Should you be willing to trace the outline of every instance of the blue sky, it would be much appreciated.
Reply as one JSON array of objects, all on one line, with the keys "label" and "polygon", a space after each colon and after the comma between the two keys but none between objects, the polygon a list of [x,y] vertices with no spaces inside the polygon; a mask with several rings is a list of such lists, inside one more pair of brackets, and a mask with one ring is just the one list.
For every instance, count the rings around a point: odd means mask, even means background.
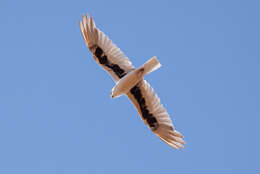
[{"label": "blue sky", "polygon": [[[21,1],[1,0],[0,5],[0,81],[0,173],[9,174],[61,174],[140,173],[158,174],[157,173],[199,174],[218,173],[256,174],[260,172],[259,160],[260,84],[259,78],[260,72],[259,48],[260,42],[259,1],[192,0],[182,1],[91,1],[87,0],[63,1]],[[108,35],[123,51],[137,68],[153,56],[157,56],[163,66],[145,78],[153,86],[170,115],[177,129],[184,134],[187,143],[184,150],[174,150],[155,136],[142,122],[131,102],[125,96],[115,99],[110,99],[110,92],[114,83],[107,73],[100,68],[93,59],[82,38],[78,24],[81,14],[87,12],[93,16],[98,27]]]}]

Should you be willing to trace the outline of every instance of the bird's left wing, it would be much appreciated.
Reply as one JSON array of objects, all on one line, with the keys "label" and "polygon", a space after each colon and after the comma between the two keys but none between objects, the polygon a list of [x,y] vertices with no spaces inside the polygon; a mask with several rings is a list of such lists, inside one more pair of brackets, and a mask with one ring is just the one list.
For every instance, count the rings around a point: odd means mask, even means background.
[{"label": "bird's left wing", "polygon": [[88,47],[96,61],[101,67],[109,73],[116,82],[125,75],[129,72],[133,70],[134,68],[129,60],[118,47],[114,44],[112,42],[104,33],[97,28],[93,19],[87,15],[82,17],[82,21],[80,21],[80,28],[84,39]]},{"label": "bird's left wing", "polygon": [[130,90],[127,94],[129,98],[133,103],[142,119],[147,126],[161,139],[169,145],[177,149],[178,149],[178,147],[184,148],[183,144],[185,144],[182,134],[177,131],[174,127],[170,118],[169,115],[166,110],[160,102],[160,100],[153,89],[149,84],[149,83],[144,80],[142,80]]}]

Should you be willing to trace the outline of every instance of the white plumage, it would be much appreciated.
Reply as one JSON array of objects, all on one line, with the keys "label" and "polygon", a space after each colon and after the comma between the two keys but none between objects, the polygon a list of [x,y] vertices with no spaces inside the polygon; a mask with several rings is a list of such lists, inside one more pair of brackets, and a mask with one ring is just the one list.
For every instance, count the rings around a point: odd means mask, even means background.
[{"label": "white plumage", "polygon": [[147,74],[160,67],[158,60],[154,57],[144,64],[144,65],[137,69],[133,66],[129,60],[117,46],[101,31],[97,28],[92,18],[87,15],[82,17],[82,21],[80,21],[80,28],[84,39],[93,56],[98,64],[112,76],[116,83],[116,86],[112,90],[111,96],[114,97],[126,94],[133,103],[142,119],[147,126],[160,138],[169,145],[174,148],[183,147],[184,142],[182,134],[175,130],[169,115],[165,109],[160,102],[160,100],[149,83],[143,80],[143,76]]},{"label": "white plumage", "polygon": [[120,95],[126,94],[138,83],[142,80],[143,80],[144,75],[146,75],[153,71],[154,71],[160,67],[161,67],[161,65],[155,56],[152,58],[139,68],[135,69],[128,73],[118,81],[114,87],[111,92],[111,96],[112,98],[122,96]]}]

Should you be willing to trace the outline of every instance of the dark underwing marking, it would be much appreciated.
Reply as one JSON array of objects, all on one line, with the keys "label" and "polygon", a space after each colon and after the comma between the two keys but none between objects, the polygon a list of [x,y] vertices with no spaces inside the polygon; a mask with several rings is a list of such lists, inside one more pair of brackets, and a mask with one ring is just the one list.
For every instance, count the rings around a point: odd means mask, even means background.
[{"label": "dark underwing marking", "polygon": [[96,46],[92,46],[92,48],[95,48],[94,54],[97,58],[100,64],[104,65],[109,68],[116,74],[118,78],[121,78],[126,75],[125,71],[122,69],[121,69],[119,65],[111,63],[107,58],[106,54],[105,56],[103,51],[100,47]]},{"label": "dark underwing marking", "polygon": [[100,58],[103,53],[103,50],[101,48],[97,47],[95,51],[95,56],[98,58]]},{"label": "dark underwing marking", "polygon": [[102,64],[107,64],[108,62],[107,56],[105,55],[99,59],[99,62]]},{"label": "dark underwing marking", "polygon": [[137,85],[133,87],[130,91],[130,93],[134,96],[138,103],[142,114],[143,119],[147,122],[149,126],[153,131],[157,129],[158,128],[157,119],[150,113],[149,112],[145,103],[145,99],[142,96],[141,91],[137,83]]},{"label": "dark underwing marking", "polygon": [[117,64],[110,64],[112,65],[108,65],[106,66],[113,70],[114,73],[120,78],[121,78],[127,74],[123,72],[125,71],[124,70],[120,68]]},{"label": "dark underwing marking", "polygon": [[115,65],[112,65],[112,69],[113,69],[115,73],[116,71],[116,74],[123,74],[124,72],[124,70],[120,68],[117,64],[113,64]]},{"label": "dark underwing marking", "polygon": [[[139,87],[137,86],[138,84],[137,85],[133,87],[130,91],[133,96],[134,96],[138,103],[142,114],[143,119],[147,122],[149,126],[153,131],[157,129],[158,128],[157,119],[150,113],[146,106],[144,97],[142,97],[141,91]],[[119,65],[111,63],[107,58],[102,49],[96,45],[90,48],[95,48],[94,54],[97,58],[100,64],[101,64],[109,68],[116,74],[118,78],[121,78],[126,75],[125,71],[122,69],[121,69]]]}]

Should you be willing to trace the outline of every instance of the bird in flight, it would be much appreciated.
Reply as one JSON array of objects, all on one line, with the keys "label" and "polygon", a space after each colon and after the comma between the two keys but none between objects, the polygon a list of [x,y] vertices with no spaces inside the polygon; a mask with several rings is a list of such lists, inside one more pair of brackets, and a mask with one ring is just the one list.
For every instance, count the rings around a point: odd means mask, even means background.
[{"label": "bird in flight", "polygon": [[154,134],[155,134],[162,140],[172,147],[178,149],[179,147],[184,148],[185,141],[183,139],[183,135],[176,130],[175,129],[169,116],[166,110],[160,102],[160,100],[153,89],[146,80],[143,79],[144,75],[145,75],[159,68],[161,65],[155,56],[146,62],[145,64],[138,68],[134,67],[129,60],[117,46],[100,30],[96,26],[93,18],[88,16],[88,13],[86,16],[82,16],[82,21],[80,21],[80,28],[83,37],[87,45],[95,60],[103,69],[109,73],[114,80],[116,84],[111,92],[111,98],[118,97],[124,94],[127,95],[134,105],[145,124],[149,127]]}]

